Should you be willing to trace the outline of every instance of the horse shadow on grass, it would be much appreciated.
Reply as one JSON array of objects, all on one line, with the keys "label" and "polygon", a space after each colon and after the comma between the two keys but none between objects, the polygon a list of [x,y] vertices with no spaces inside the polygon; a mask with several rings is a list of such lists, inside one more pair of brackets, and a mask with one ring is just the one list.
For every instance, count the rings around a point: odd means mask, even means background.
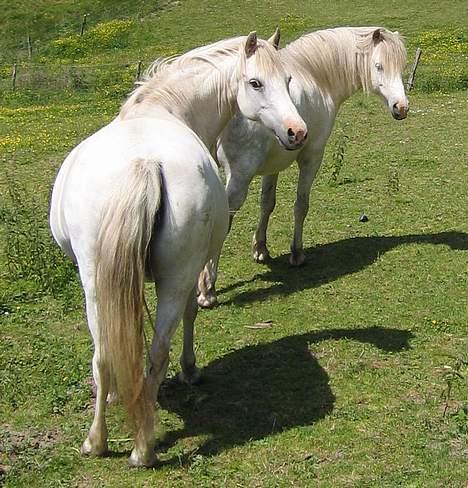
[{"label": "horse shadow on grass", "polygon": [[452,250],[468,250],[468,233],[453,231],[435,234],[417,234],[393,237],[378,236],[349,238],[305,249],[306,259],[306,265],[299,268],[291,268],[288,261],[290,254],[285,254],[270,260],[266,265],[270,268],[265,272],[259,273],[250,279],[238,282],[219,290],[219,294],[226,293],[255,281],[272,282],[272,286],[251,291],[242,292],[227,301],[220,300],[220,305],[232,304],[241,305],[263,300],[268,297],[276,295],[286,296],[295,292],[317,287],[335,280],[343,276],[358,272],[377,261],[381,255],[399,246],[409,244],[425,244],[449,246]]},{"label": "horse shadow on grass", "polygon": [[[181,386],[174,378],[165,382],[160,390],[159,401],[161,407],[180,416],[184,422],[184,428],[174,432],[168,432],[158,450],[165,451],[176,443],[178,439],[202,436],[208,439],[195,449],[200,454],[209,456],[252,440],[258,440],[297,426],[309,426],[330,414],[334,409],[335,397],[331,389],[329,376],[311,351],[316,343],[327,340],[350,340],[371,344],[385,352],[396,352],[409,348],[409,342],[413,336],[410,331],[380,327],[368,327],[352,329],[332,329],[285,337],[273,342],[249,346],[231,352],[209,364],[202,371],[204,381],[196,387]],[[192,453],[182,458],[172,458],[165,462],[171,464],[190,461]]]}]

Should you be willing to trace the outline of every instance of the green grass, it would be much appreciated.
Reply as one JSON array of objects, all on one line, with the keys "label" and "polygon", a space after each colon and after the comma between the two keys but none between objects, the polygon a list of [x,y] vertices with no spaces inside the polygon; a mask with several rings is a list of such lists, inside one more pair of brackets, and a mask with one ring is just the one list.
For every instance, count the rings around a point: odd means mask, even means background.
[{"label": "green grass", "polygon": [[[325,163],[314,186],[304,240],[309,265],[292,270],[287,263],[297,171],[292,167],[280,176],[278,201],[269,232],[272,263],[265,268],[250,261],[250,239],[256,223],[259,180],[253,182],[248,201],[237,217],[225,245],[219,278],[220,306],[214,311],[201,311],[197,321],[197,353],[206,381],[197,388],[185,388],[168,379],[160,396],[159,468],[148,471],[128,470],[127,459],[131,445],[120,409],[109,408],[111,458],[85,459],[77,453],[92,419],[91,345],[84,319],[81,291],[72,267],[54,248],[47,231],[47,211],[50,188],[59,165],[73,146],[115,116],[123,95],[131,89],[133,66],[121,73],[100,69],[98,86],[92,77],[90,86],[51,87],[2,92],[0,112],[0,484],[7,486],[181,486],[464,487],[467,479],[468,405],[466,338],[468,317],[467,280],[468,230],[466,220],[466,92],[460,91],[462,78],[448,76],[460,67],[454,51],[464,46],[449,33],[464,33],[464,2],[401,2],[374,2],[358,6],[349,1],[311,3],[286,1],[276,2],[228,2],[182,1],[161,10],[162,2],[99,2],[100,13],[91,12],[89,28],[116,18],[132,21],[124,46],[114,49],[99,42],[80,55],[79,63],[124,63],[190,48],[196,44],[255,29],[265,36],[279,23],[287,40],[313,28],[346,24],[382,24],[405,33],[410,50],[425,42],[423,62],[417,75],[408,120],[396,123],[376,99],[357,96],[345,104],[326,152]],[[5,13],[0,48],[5,63],[13,61],[19,40],[11,40],[30,19],[37,57],[54,64],[73,62],[52,49],[54,40],[72,38],[83,14],[92,2],[41,2],[42,16],[12,2],[0,5]],[[181,339],[179,332],[173,345],[169,379],[177,372]],[[339,172],[333,157],[347,135]],[[271,328],[254,329],[249,326],[271,319]],[[363,212],[370,218],[366,224],[358,221]],[[447,32],[442,40],[432,32]]]}]

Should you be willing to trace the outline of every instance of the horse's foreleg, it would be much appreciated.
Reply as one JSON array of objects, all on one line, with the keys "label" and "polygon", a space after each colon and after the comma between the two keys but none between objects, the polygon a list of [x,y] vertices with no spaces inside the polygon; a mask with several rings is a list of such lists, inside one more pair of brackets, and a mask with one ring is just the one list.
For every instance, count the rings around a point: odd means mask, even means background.
[{"label": "horse's foreleg", "polygon": [[179,380],[184,383],[192,385],[198,383],[200,379],[200,372],[196,365],[196,359],[193,347],[194,324],[198,311],[198,307],[196,297],[196,291],[194,287],[189,297],[184,313],[183,320],[184,330],[183,349],[180,361],[182,369],[181,373],[179,375]]},{"label": "horse's foreleg", "polygon": [[299,161],[299,175],[296,200],[294,208],[294,234],[291,246],[291,254],[289,259],[291,266],[302,266],[305,262],[305,255],[303,249],[303,225],[309,209],[309,202],[311,187],[321,163],[323,154],[323,150],[309,159],[304,158]]},{"label": "horse's foreleg", "polygon": [[258,263],[266,263],[270,257],[266,244],[267,238],[267,230],[270,216],[274,209],[276,204],[276,190],[278,177],[278,173],[271,175],[266,175],[262,177],[261,206],[260,218],[253,238],[252,247],[252,252],[254,260]]}]

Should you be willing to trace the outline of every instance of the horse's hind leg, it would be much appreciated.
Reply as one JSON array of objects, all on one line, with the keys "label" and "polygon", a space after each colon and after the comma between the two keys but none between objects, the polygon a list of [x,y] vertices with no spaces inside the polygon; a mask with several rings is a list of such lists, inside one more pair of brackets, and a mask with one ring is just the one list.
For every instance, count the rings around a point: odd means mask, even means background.
[{"label": "horse's hind leg", "polygon": [[[235,213],[241,208],[247,197],[250,183],[255,174],[255,164],[248,166],[241,164],[237,160],[237,164],[233,169],[227,164],[224,165],[227,176],[226,193],[227,193],[229,209],[229,225],[228,232],[230,231]],[[203,308],[214,308],[218,302],[215,288],[218,272],[218,268],[221,250],[211,259],[206,264],[199,276],[198,287],[198,304]]]},{"label": "horse's hind leg", "polygon": [[[157,462],[157,459],[155,451],[154,416],[154,404],[152,400],[152,391],[150,391],[152,384],[151,380],[148,377],[145,381],[144,386],[145,390],[139,402],[148,402],[144,408],[147,412],[146,416],[139,422],[135,436],[135,444],[130,456],[129,461],[130,467],[145,467],[150,468],[155,466]],[[136,408],[142,408],[143,404],[142,403]]]},{"label": "horse's hind leg", "polygon": [[[166,375],[169,359],[169,354],[171,339],[182,317],[186,306],[188,293],[184,295],[175,287],[158,290],[158,302],[155,329],[150,352],[148,375],[145,382],[148,394],[152,396],[155,404],[160,386]],[[156,463],[156,456],[154,450],[155,441],[154,434],[154,418],[152,414],[150,418],[146,419],[145,425],[141,425],[135,439],[135,446],[131,454],[129,462],[132,467],[151,466]]]},{"label": "horse's hind leg", "polygon": [[156,401],[160,385],[165,378],[169,361],[169,354],[171,341],[174,333],[179,323],[184,315],[188,318],[189,314],[195,319],[196,311],[188,303],[189,299],[193,301],[195,297],[195,293],[191,288],[185,293],[181,292],[177,287],[160,287],[158,290],[158,301],[155,328],[155,332],[152,343],[150,353],[150,365],[148,378],[155,402]]},{"label": "horse's hind leg", "polygon": [[182,369],[181,373],[179,375],[179,380],[184,383],[192,385],[198,383],[200,379],[200,372],[196,365],[196,359],[193,347],[193,340],[194,324],[198,311],[198,307],[196,297],[196,290],[193,289],[188,299],[183,318],[184,332],[183,349],[180,361]]},{"label": "horse's hind leg", "polygon": [[276,189],[278,177],[278,173],[271,175],[266,175],[262,177],[261,208],[260,218],[253,238],[252,247],[252,252],[254,260],[258,263],[266,263],[270,257],[266,244],[267,236],[267,229],[270,216],[275,207],[276,201]]},{"label": "horse's hind leg", "polygon": [[216,291],[216,284],[218,272],[218,266],[220,257],[220,252],[206,263],[204,268],[199,275],[198,280],[198,295],[197,302],[200,307],[209,309],[215,307],[218,303]]},{"label": "horse's hind leg", "polygon": [[96,398],[95,413],[94,418],[87,437],[82,446],[81,453],[87,455],[101,456],[107,453],[107,429],[105,419],[105,413],[107,396],[109,388],[109,377],[107,368],[100,359],[97,349],[93,357],[93,373],[97,388]]},{"label": "horse's hind leg", "polygon": [[93,339],[95,349],[92,362],[93,368],[93,375],[97,390],[96,395],[96,401],[94,418],[87,437],[82,446],[81,453],[85,455],[101,456],[107,453],[107,428],[105,419],[106,401],[109,388],[109,372],[107,367],[100,358],[100,353],[98,328],[97,319],[94,286],[91,279],[82,278],[85,294],[88,325]]}]

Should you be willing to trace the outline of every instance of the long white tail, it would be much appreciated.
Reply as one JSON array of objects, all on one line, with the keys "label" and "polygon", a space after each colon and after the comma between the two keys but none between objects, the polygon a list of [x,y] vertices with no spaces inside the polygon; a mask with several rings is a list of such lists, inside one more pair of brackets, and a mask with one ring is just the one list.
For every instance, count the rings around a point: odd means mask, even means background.
[{"label": "long white tail", "polygon": [[100,356],[110,371],[111,391],[115,391],[127,409],[132,426],[136,428],[153,418],[152,396],[145,386],[144,375],[144,345],[143,341],[144,309],[144,282],[147,253],[154,226],[156,214],[160,206],[161,192],[160,170],[157,162],[139,159],[132,162],[128,173],[113,193],[103,215],[96,248],[96,294],[98,325],[100,340]]}]

